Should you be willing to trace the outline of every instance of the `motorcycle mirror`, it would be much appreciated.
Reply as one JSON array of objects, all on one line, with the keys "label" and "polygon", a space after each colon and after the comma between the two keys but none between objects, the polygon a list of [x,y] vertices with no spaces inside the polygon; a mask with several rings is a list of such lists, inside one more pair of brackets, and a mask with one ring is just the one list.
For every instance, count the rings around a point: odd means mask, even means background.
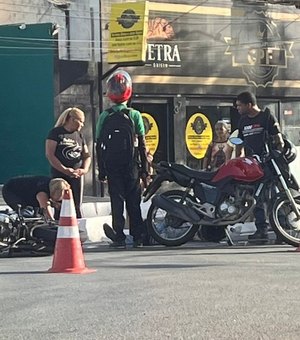
[{"label": "motorcycle mirror", "polygon": [[230,140],[229,141],[233,144],[236,145],[240,145],[244,143],[244,142],[241,138],[237,137],[232,137],[228,139]]}]

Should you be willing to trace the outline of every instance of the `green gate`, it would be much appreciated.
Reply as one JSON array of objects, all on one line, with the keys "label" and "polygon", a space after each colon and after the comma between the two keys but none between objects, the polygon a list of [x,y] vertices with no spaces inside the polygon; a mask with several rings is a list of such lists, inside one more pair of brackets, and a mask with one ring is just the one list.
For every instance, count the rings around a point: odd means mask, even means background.
[{"label": "green gate", "polygon": [[52,24],[47,24],[17,25],[0,26],[0,113],[1,117],[0,130],[0,145],[1,151],[0,174],[0,183],[4,183],[9,178],[17,175],[37,174],[49,175],[49,166],[45,154],[45,139],[49,129],[53,126],[54,120],[54,72],[55,42],[52,36]]}]

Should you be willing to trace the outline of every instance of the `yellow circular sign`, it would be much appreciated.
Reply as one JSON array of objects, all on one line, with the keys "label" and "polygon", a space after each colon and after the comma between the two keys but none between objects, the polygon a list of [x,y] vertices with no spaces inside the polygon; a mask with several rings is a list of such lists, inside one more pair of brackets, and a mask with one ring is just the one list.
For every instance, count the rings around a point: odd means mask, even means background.
[{"label": "yellow circular sign", "polygon": [[146,113],[141,113],[143,119],[145,130],[145,134],[146,146],[152,155],[156,152],[159,142],[159,133],[158,126],[155,120],[150,114]]},{"label": "yellow circular sign", "polygon": [[192,156],[197,159],[200,159],[204,157],[208,146],[211,141],[212,141],[213,133],[210,122],[204,114],[200,113],[194,113],[190,118],[186,126],[185,138],[187,147]]}]

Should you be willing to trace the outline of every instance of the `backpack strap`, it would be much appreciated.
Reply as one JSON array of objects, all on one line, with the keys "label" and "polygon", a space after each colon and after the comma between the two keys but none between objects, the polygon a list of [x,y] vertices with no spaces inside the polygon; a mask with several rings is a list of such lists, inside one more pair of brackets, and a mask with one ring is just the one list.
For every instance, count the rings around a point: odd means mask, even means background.
[{"label": "backpack strap", "polygon": [[119,111],[122,112],[127,115],[128,115],[128,116],[131,120],[130,113],[132,109],[130,108],[124,108],[121,110]]},{"label": "backpack strap", "polygon": [[105,110],[108,114],[103,123],[103,127],[105,124],[107,116],[108,117],[114,114],[115,113],[122,112],[128,116],[131,121],[133,125],[134,131],[135,129],[135,125],[133,121],[130,116],[131,108],[124,108],[121,110],[115,111],[111,106],[109,109]]},{"label": "backpack strap", "polygon": [[124,108],[118,111],[114,111],[111,107],[112,112],[118,113],[116,112],[121,112],[127,115],[128,117],[131,121],[133,125],[133,129],[135,133],[136,127],[135,129],[135,124],[130,115],[130,113],[132,110],[132,108],[126,107],[128,108]]},{"label": "backpack strap", "polygon": [[111,106],[110,108],[106,110],[108,113],[108,115],[110,115],[116,112],[116,111],[113,110]]},{"label": "backpack strap", "polygon": [[115,111],[111,106],[110,108],[105,111],[109,113],[107,114],[110,115],[116,113],[121,112],[129,116],[129,118],[131,118],[130,115],[130,113],[132,109],[130,108],[124,108],[120,110]]}]

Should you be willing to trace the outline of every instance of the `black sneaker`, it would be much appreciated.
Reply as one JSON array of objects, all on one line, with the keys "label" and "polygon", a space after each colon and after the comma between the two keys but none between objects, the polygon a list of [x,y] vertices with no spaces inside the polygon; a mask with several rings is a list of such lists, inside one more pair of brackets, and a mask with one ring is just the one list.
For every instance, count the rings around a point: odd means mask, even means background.
[{"label": "black sneaker", "polygon": [[126,249],[126,244],[125,240],[123,241],[114,241],[111,243],[109,245],[110,248],[119,249]]},{"label": "black sneaker", "polygon": [[252,235],[248,236],[248,241],[252,243],[264,243],[268,242],[268,233],[267,229],[259,229]]},{"label": "black sneaker", "polygon": [[103,224],[103,229],[105,234],[107,238],[111,239],[113,241],[117,240],[116,239],[116,234],[114,230],[106,223]]}]

